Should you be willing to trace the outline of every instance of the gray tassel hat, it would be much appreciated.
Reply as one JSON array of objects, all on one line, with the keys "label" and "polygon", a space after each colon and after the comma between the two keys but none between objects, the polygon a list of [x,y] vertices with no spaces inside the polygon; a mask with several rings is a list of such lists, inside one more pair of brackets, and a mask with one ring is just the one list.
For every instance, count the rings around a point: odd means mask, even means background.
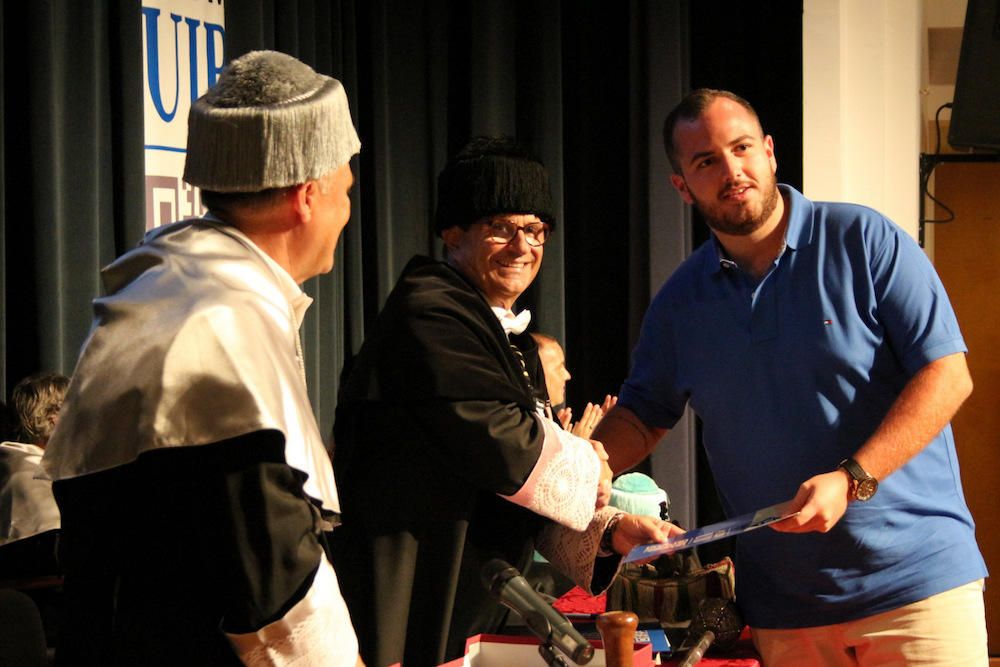
[{"label": "gray tassel hat", "polygon": [[234,60],[224,69],[215,85],[192,105],[188,119],[188,133],[184,180],[194,186],[214,192],[252,192],[295,185],[319,178],[346,163],[360,150],[360,141],[351,119],[346,92],[338,80],[318,73],[292,56],[274,51],[253,51]]}]

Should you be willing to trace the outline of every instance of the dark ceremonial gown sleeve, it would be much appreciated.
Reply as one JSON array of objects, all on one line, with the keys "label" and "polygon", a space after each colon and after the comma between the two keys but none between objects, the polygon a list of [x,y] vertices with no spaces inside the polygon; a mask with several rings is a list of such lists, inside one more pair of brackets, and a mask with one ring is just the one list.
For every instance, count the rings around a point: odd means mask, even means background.
[{"label": "dark ceremonial gown sleeve", "polygon": [[283,617],[309,590],[323,551],[319,512],[302,491],[303,474],[284,463],[282,435],[274,431],[261,431],[211,445],[155,450],[141,455],[135,462],[99,473],[55,482],[53,487],[65,520],[59,555],[65,574],[66,607],[57,656],[58,664],[220,665],[240,663],[224,633],[246,633]]},{"label": "dark ceremonial gown sleeve", "polygon": [[497,628],[502,613],[480,583],[479,568],[492,557],[501,557],[522,568],[531,556],[533,536],[545,522],[537,515],[495,495],[516,493],[530,473],[542,448],[543,433],[538,420],[532,386],[543,386],[536,346],[527,334],[514,338],[523,351],[532,383],[527,381],[494,314],[479,293],[449,266],[417,257],[407,266],[355,361],[342,390],[336,418],[334,462],[345,523],[332,534],[334,561],[366,662],[379,666],[401,660],[409,667],[436,664],[461,653],[468,635]]}]

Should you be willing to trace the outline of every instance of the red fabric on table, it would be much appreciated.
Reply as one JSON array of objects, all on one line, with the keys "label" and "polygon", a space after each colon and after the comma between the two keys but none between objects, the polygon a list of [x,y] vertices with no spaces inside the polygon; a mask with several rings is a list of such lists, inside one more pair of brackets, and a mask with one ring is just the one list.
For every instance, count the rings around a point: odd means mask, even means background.
[{"label": "red fabric on table", "polygon": [[555,608],[564,614],[598,614],[603,613],[606,609],[606,594],[603,593],[596,596],[592,596],[588,594],[581,588],[577,586],[572,589],[556,600],[553,604]]},{"label": "red fabric on table", "polygon": [[[749,628],[745,628],[736,646],[723,657],[705,657],[698,664],[705,667],[760,667],[761,663],[752,643]],[[575,587],[553,602],[553,606],[564,614],[590,614],[594,615],[602,613],[606,610],[606,595],[591,596],[579,587]],[[680,662],[680,658],[665,661],[663,665],[676,665]]]}]

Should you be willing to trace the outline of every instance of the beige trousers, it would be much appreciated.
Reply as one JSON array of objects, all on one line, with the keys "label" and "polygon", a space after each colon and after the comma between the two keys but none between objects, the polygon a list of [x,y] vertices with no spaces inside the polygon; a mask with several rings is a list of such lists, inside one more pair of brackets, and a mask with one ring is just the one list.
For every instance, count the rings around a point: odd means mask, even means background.
[{"label": "beige trousers", "polygon": [[897,609],[852,621],[831,625],[793,629],[752,629],[753,639],[765,667],[849,667],[930,665],[942,667],[987,667],[988,661],[982,579]]}]

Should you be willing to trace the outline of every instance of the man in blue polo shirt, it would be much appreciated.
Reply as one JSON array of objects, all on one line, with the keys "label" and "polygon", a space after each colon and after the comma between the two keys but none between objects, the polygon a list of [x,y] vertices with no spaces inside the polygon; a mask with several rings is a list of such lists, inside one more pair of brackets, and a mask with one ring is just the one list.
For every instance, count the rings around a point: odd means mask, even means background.
[{"label": "man in blue polo shirt", "polygon": [[593,437],[603,442],[618,473],[646,457],[689,404],[704,422],[704,443],[726,512],[732,517],[792,498],[796,517],[738,539],[738,598],[767,666],[896,664],[987,665],[987,649],[982,590],[986,569],[974,537],[974,523],[963,497],[950,419],[972,390],[961,333],[943,286],[922,251],[901,229],[874,210],[855,205],[812,202],[791,187],[776,184],[774,147],[749,103],[730,92],[701,89],[688,95],[665,120],[665,145],[675,171],[670,180],[684,201],[699,209],[713,234],[667,281],[650,306],[617,407],[602,421]]}]

